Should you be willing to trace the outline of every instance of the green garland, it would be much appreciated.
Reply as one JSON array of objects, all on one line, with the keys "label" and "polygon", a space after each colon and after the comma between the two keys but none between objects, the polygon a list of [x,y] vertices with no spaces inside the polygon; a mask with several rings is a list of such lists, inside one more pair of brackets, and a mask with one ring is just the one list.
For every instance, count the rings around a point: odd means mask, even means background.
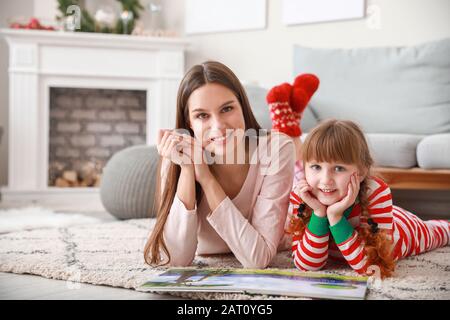
[{"label": "green garland", "polygon": [[[67,12],[67,8],[72,5],[76,5],[80,7],[81,13],[80,29],[74,30],[81,32],[90,32],[113,33],[122,34],[124,33],[122,20],[120,18],[118,19],[115,27],[113,28],[104,27],[100,29],[96,28],[95,20],[87,10],[81,7],[80,0],[58,0],[58,9],[61,15],[56,17],[58,21],[63,19],[68,16]],[[127,26],[127,34],[131,34],[135,24],[136,20],[140,18],[140,12],[145,9],[141,4],[139,0],[116,0],[121,3],[122,9],[123,11],[127,10],[133,13],[133,19],[130,20]]]}]

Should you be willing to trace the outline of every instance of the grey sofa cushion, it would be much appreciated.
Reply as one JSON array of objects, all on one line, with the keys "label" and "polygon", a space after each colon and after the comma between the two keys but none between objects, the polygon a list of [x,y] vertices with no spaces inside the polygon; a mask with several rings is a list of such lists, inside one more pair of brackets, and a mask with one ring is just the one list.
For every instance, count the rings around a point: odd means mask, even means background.
[{"label": "grey sofa cushion", "polygon": [[417,149],[417,158],[419,167],[426,169],[450,169],[450,134],[439,134],[435,135],[432,135],[425,138],[418,144]]},{"label": "grey sofa cushion", "polygon": [[118,152],[109,160],[104,168],[100,188],[100,196],[103,205],[108,212],[120,219],[150,218],[155,216],[153,209],[159,155],[155,146],[140,145],[127,148]]},{"label": "grey sofa cushion", "polygon": [[409,47],[364,48],[354,49],[318,49],[294,46],[294,74],[310,72],[316,74],[322,83],[311,101],[313,111],[321,121],[328,118],[349,119],[358,122],[367,133],[398,133],[427,134],[446,133],[450,132],[450,38]]},{"label": "grey sofa cushion", "polygon": [[416,150],[418,144],[424,136],[419,135],[401,134],[378,134],[366,134],[366,138],[373,158],[376,166],[406,168],[410,168],[417,165]]},{"label": "grey sofa cushion", "polygon": [[[262,128],[270,130],[272,126],[269,110],[266,101],[266,96],[268,92],[268,89],[259,86],[253,85],[246,85],[245,88],[253,113],[256,119]],[[310,104],[305,110],[301,122],[301,127],[303,132],[307,132],[317,124],[317,119],[311,110]]]}]

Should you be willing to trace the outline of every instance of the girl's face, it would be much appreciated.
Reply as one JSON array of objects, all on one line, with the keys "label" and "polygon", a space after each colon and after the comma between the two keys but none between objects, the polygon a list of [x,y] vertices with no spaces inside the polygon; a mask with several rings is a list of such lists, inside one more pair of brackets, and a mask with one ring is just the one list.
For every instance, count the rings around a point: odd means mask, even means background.
[{"label": "girl's face", "polygon": [[[357,165],[336,163],[310,161],[312,162],[306,162],[305,167],[305,175],[307,183],[312,187],[312,193],[323,205],[328,206],[340,201],[347,195],[348,187],[352,173],[359,172]],[[360,182],[364,181],[364,176],[360,175],[358,177]]]},{"label": "girl's face", "polygon": [[[245,127],[245,123],[241,105],[232,91],[224,86],[214,83],[209,83],[192,92],[188,100],[188,104],[190,125],[194,133],[196,139],[202,142],[202,146],[209,151],[218,154],[224,154],[229,151],[230,145],[235,149],[237,144],[241,142],[234,139],[239,128],[243,134]],[[235,143],[233,147],[230,143]]]}]

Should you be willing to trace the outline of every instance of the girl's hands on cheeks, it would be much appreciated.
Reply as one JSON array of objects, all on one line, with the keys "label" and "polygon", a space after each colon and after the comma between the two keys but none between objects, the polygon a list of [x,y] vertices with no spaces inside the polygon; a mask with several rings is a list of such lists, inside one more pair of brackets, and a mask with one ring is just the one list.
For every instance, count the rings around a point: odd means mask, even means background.
[{"label": "girl's hands on cheeks", "polygon": [[332,205],[328,206],[326,210],[326,215],[328,219],[331,227],[339,222],[343,215],[345,210],[354,204],[359,192],[360,186],[357,171],[351,175],[350,181],[348,185],[347,195],[341,200]]},{"label": "girl's hands on cheeks", "polygon": [[297,186],[295,191],[306,204],[313,210],[315,215],[319,217],[325,217],[327,216],[326,211],[326,206],[325,206],[311,193],[312,189],[307,182],[306,179],[302,179]]}]

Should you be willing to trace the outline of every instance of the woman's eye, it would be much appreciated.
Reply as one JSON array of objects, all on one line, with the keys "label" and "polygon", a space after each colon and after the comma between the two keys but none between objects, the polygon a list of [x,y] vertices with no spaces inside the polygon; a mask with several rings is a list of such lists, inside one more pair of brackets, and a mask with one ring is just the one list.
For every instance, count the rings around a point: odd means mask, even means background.
[{"label": "woman's eye", "polygon": [[311,165],[310,168],[314,170],[320,170],[320,166],[318,165]]},{"label": "woman's eye", "polygon": [[201,119],[206,119],[208,115],[205,113],[201,113],[197,115],[196,118]]},{"label": "woman's eye", "polygon": [[231,106],[226,106],[228,107],[224,107],[222,110],[222,112],[228,112],[232,110],[234,108]]},{"label": "woman's eye", "polygon": [[340,172],[342,172],[346,170],[344,167],[340,166],[336,166],[335,169],[335,171]]}]

